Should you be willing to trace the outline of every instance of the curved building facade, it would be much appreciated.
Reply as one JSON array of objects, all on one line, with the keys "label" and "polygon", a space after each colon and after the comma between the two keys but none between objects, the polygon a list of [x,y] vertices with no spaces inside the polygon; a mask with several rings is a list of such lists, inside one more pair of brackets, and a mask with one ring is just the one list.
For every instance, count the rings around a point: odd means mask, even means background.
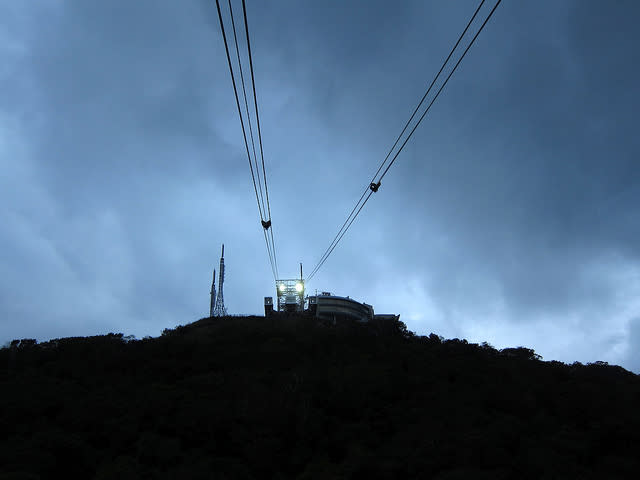
[{"label": "curved building facade", "polygon": [[372,320],[374,314],[373,307],[367,304],[358,302],[348,297],[323,294],[311,297],[309,297],[309,309],[316,317],[329,320],[349,320],[361,322],[367,322]]}]

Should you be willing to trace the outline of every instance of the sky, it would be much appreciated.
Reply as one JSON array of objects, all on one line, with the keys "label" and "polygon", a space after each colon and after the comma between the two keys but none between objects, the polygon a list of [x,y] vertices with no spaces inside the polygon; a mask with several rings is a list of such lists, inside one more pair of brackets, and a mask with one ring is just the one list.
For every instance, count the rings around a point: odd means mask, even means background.
[{"label": "sky", "polygon": [[[543,0],[536,2],[503,1],[348,233],[307,287],[307,292],[328,291],[374,305],[376,313],[397,313],[414,333],[488,342],[498,348],[526,345],[548,360],[615,363],[640,374],[640,144],[636,116],[640,106],[640,32],[635,26],[640,4],[633,0],[612,2]],[[262,314],[264,297],[276,294],[262,233],[214,0],[70,0],[0,0],[0,344],[15,338],[53,338],[121,332],[142,337],[208,316],[211,277],[225,243],[225,304],[231,314]],[[246,1],[280,277],[296,277],[300,262],[311,271],[377,169],[477,6],[472,0]],[[237,23],[241,18],[241,1],[232,0]],[[479,17],[484,18],[494,3],[488,0]]]}]

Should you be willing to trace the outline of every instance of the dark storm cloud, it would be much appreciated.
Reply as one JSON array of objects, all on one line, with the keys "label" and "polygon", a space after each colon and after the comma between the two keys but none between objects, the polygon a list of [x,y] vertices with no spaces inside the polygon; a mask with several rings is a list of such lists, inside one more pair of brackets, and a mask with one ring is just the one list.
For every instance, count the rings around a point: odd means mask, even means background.
[{"label": "dark storm cloud", "polygon": [[[226,115],[211,92],[220,72],[209,60],[210,52],[193,49],[202,43],[211,43],[216,34],[200,21],[202,11],[197,4],[178,8],[171,2],[124,3],[82,2],[64,5],[28,4],[13,8],[15,20],[23,23],[13,40],[25,47],[12,55],[7,82],[16,95],[3,97],[13,130],[14,156],[22,146],[23,155],[10,164],[15,181],[24,185],[9,192],[8,216],[3,235],[5,277],[4,286],[6,319],[46,318],[35,327],[20,327],[20,320],[5,324],[7,331],[36,336],[81,333],[114,329],[141,331],[138,323],[166,322],[188,302],[174,285],[185,282],[184,271],[199,261],[207,271],[213,256],[194,258],[188,253],[204,251],[204,237],[210,232],[212,201],[225,198],[224,191],[246,180],[233,163],[243,159],[222,136],[225,129],[216,128]],[[186,247],[184,237],[196,237]]]},{"label": "dark storm cloud", "polygon": [[[368,205],[309,288],[328,289],[373,303],[377,310],[400,312],[412,329],[508,344],[529,344],[548,358],[629,361],[635,340],[631,319],[638,317],[639,219],[634,207],[640,200],[637,160],[640,146],[633,117],[638,110],[638,36],[632,23],[640,8],[634,3],[547,2],[503,3]],[[120,2],[26,3],[4,7],[2,84],[0,158],[11,179],[2,181],[6,220],[0,233],[3,319],[3,337],[83,334],[107,329],[149,334],[204,314],[209,277],[221,240],[227,243],[229,270],[227,297],[235,312],[259,313],[262,298],[271,288],[214,2]],[[379,164],[475,7],[475,2],[247,2],[281,275],[294,276],[299,260],[311,269]],[[34,320],[46,308],[53,320]]]},{"label": "dark storm cloud", "polygon": [[193,43],[211,42],[213,35],[200,22],[192,23],[198,12],[164,3],[135,2],[129,3],[80,2],[72,6],[52,25],[41,30],[32,46],[33,75],[39,80],[38,87],[49,115],[45,133],[39,142],[42,157],[48,157],[46,176],[58,194],[72,181],[86,189],[108,187],[137,178],[140,171],[151,177],[158,172],[192,175],[196,169],[212,174],[213,163],[203,156],[193,155],[194,150],[212,150],[216,134],[211,129],[211,110],[214,105],[209,94],[214,67],[208,62],[197,61],[205,54],[192,52]]},{"label": "dark storm cloud", "polygon": [[[432,205],[445,224],[454,229],[462,252],[471,250],[474,261],[484,263],[501,279],[507,301],[515,306],[514,317],[541,310],[568,312],[585,302],[590,304],[595,290],[604,304],[616,287],[605,272],[589,275],[594,263],[621,256],[637,264],[637,249],[634,242],[640,224],[629,209],[639,198],[637,165],[632,162],[639,150],[637,142],[629,131],[631,120],[628,113],[638,107],[638,98],[629,98],[629,89],[612,90],[611,76],[603,73],[613,69],[617,76],[639,80],[637,68],[628,62],[628,48],[616,53],[620,43],[606,32],[621,28],[631,32],[632,26],[626,19],[629,11],[620,7],[608,17],[601,18],[597,30],[583,25],[584,17],[576,17],[572,9],[566,17],[566,38],[562,41],[546,35],[546,21],[529,27],[529,42],[523,42],[517,56],[497,70],[495,95],[457,97],[466,100],[455,105],[458,112],[473,102],[472,110],[483,113],[468,123],[466,131],[459,132],[465,140],[462,156],[451,150],[440,156],[444,161],[430,161],[425,173],[436,179],[424,204]],[[505,9],[502,19],[508,24],[523,24],[522,14]],[[596,42],[609,56],[587,56],[583,53]],[[598,39],[583,40],[585,28]],[[619,109],[620,96],[626,98],[626,105]]]}]

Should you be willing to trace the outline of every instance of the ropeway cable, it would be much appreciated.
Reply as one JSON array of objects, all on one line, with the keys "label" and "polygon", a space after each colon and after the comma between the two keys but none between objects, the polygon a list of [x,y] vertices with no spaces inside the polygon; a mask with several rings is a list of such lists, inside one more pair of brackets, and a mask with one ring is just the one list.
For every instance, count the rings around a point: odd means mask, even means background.
[{"label": "ropeway cable", "polygon": [[420,117],[418,121],[409,134],[393,158],[380,177],[379,176],[378,183],[382,180],[395,161],[402,150],[417,128],[443,90],[465,56],[499,5],[502,0],[498,0],[478,31],[464,51],[447,77],[425,110]]},{"label": "ropeway cable", "polygon": [[[361,196],[344,222],[336,235],[328,247],[323,254],[320,260],[307,279],[310,279],[324,263],[337,244],[346,232],[355,219],[354,212],[357,217],[356,209],[359,214],[365,204],[360,205],[368,191],[376,191],[379,185],[375,183],[375,179],[395,148],[418,111],[456,49],[480,10],[486,0],[482,0],[453,47],[419,103],[416,107],[381,164],[369,183],[365,188]],[[376,185],[375,190],[371,189],[371,185]],[[364,202],[368,201],[370,194]]]},{"label": "ropeway cable", "polygon": [[[269,218],[265,220],[266,211],[260,201],[260,197],[258,194],[258,186],[260,178],[258,169],[258,185],[256,182],[254,170],[252,162],[242,113],[240,105],[235,77],[234,73],[221,11],[219,0],[216,0],[216,5],[227,58],[230,73],[233,86],[237,109],[240,119],[245,147],[246,152],[249,163],[252,180],[261,222],[263,226],[265,241],[274,279],[277,279],[277,273],[275,257],[275,244],[273,241],[273,234],[271,233],[271,237],[272,244],[269,243],[269,237],[266,233],[267,225],[271,225],[270,206],[268,206]],[[235,26],[233,26],[234,37],[236,41],[236,47],[238,54],[238,60],[241,71],[243,89],[246,105],[246,94],[239,55]],[[257,101],[255,97],[255,82],[254,84],[254,102],[257,109]],[[248,29],[245,24],[245,30],[248,38]],[[260,143],[261,145],[261,135],[259,131]],[[248,120],[250,123],[250,117],[248,113]],[[266,176],[264,179],[266,189]],[[265,171],[263,160],[263,172]],[[246,8],[245,11],[245,22],[246,20]],[[231,8],[231,4],[229,0],[229,7]],[[252,72],[252,81],[253,79],[253,70]],[[259,119],[258,121],[258,130],[259,128]]]},{"label": "ropeway cable", "polygon": [[[259,128],[259,119],[257,107],[257,100],[252,65],[250,46],[247,23],[246,9],[243,4],[243,9],[249,56],[251,68],[254,98],[254,102],[260,142],[262,161],[262,167],[266,196],[266,201],[263,191],[255,145],[251,117],[248,104],[243,71],[240,55],[231,0],[227,0],[229,8],[237,59],[239,69],[246,114],[248,123],[256,174],[258,178],[258,185],[259,195],[262,202],[262,211],[261,222],[263,226],[263,230],[267,230],[264,226],[266,224],[270,226],[271,222],[271,215],[270,206],[268,200],[268,189],[266,179],[266,174],[262,149],[261,134]],[[278,277],[277,261],[275,255],[275,244],[273,236],[273,232],[271,229],[270,238],[265,235],[265,241],[274,279]],[[266,215],[268,209],[268,218],[265,219]]]},{"label": "ropeway cable", "polygon": [[482,0],[452,49],[417,106],[383,161],[374,175],[370,184],[364,190],[360,198],[341,227],[329,246],[325,251],[307,279],[308,282],[317,272],[325,262],[362,210],[373,193],[377,192],[381,185],[381,181],[395,161],[402,150],[434,103],[468,51],[475,41],[495,11],[502,0],[498,0],[489,14],[464,51],[440,88],[394,156],[376,183],[376,178],[382,169],[413,119],[431,90],[471,25],[485,2],[485,0]]},{"label": "ropeway cable", "polygon": [[251,47],[245,0],[242,0],[243,12],[248,53],[255,109],[261,159],[264,185],[265,190],[268,218],[264,224],[263,222],[263,227],[270,230],[273,257],[275,265],[276,277],[278,276],[278,271],[274,235],[271,220],[271,214],[269,193],[264,158],[263,144],[262,139],[258,105],[256,92],[254,71],[252,57]]},{"label": "ropeway cable", "polygon": [[[237,36],[231,0],[228,0],[229,9],[237,60],[241,83],[244,103],[249,129],[249,134],[251,142],[253,156],[253,160],[258,179],[257,183],[259,192],[259,196],[261,200],[261,222],[265,221],[263,215],[266,210],[264,197],[258,164],[252,125],[247,98],[244,77]],[[276,276],[276,272],[274,266],[274,262],[272,250],[269,239],[265,237],[265,241],[270,264],[272,269],[272,273]]]}]

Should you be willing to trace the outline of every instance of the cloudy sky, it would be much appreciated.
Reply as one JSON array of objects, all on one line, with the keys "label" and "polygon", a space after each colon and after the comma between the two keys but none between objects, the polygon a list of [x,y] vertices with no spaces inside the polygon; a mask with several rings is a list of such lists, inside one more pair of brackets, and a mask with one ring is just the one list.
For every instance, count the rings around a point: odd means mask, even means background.
[{"label": "cloudy sky", "polygon": [[[608,361],[640,373],[640,138],[636,116],[640,108],[640,32],[635,25],[640,9],[637,1],[507,1],[503,2],[350,231],[308,286],[371,303],[379,313],[398,313],[412,331],[504,346],[528,345],[549,361]],[[214,1],[0,0],[0,343],[23,337],[40,339],[119,332],[143,337],[208,315],[210,279],[224,241],[227,270],[225,301],[231,314],[260,314],[264,297],[275,292],[260,225]],[[280,275],[294,277],[301,261],[310,272],[366,186],[478,4],[474,1],[264,1],[246,0]],[[238,17],[242,2],[233,0]]]}]

